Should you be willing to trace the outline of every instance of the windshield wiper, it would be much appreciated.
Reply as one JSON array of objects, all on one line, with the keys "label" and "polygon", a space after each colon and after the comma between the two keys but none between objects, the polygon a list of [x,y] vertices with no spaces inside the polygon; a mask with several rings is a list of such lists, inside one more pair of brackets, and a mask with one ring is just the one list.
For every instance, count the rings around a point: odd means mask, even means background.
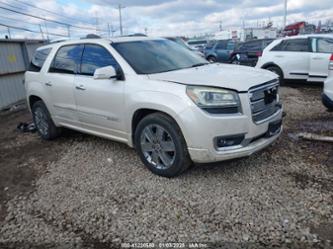
[{"label": "windshield wiper", "polygon": [[194,64],[190,67],[196,67],[203,66],[208,64],[210,63],[196,63],[198,64]]}]

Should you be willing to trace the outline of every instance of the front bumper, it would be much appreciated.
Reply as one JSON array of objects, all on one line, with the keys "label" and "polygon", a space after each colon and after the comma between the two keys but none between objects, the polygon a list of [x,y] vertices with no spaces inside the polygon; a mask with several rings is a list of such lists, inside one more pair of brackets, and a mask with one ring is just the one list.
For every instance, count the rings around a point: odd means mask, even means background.
[{"label": "front bumper", "polygon": [[322,93],[322,102],[326,108],[331,109],[329,110],[333,109],[333,100],[328,97],[325,93]]},{"label": "front bumper", "polygon": [[197,163],[205,163],[221,161],[238,158],[249,156],[256,152],[261,150],[265,148],[271,144],[279,137],[283,130],[282,126],[280,132],[274,136],[267,138],[264,137],[257,140],[244,147],[239,148],[231,150],[224,150],[213,152],[207,149],[201,149],[189,148],[189,152],[193,161]]},{"label": "front bumper", "polygon": [[[190,156],[193,162],[198,163],[206,163],[226,160],[248,156],[268,146],[278,138],[282,131],[282,127],[272,136],[265,136],[269,129],[269,125],[282,120],[282,107],[275,113],[265,121],[257,124],[252,120],[251,108],[249,104],[249,97],[247,93],[239,94],[242,105],[242,113],[226,115],[211,115],[201,110],[195,106],[180,114],[180,117],[182,121],[182,130],[187,143]],[[214,145],[214,140],[218,137],[237,135],[238,134],[243,134],[245,142],[238,146],[234,146],[218,148]]]}]

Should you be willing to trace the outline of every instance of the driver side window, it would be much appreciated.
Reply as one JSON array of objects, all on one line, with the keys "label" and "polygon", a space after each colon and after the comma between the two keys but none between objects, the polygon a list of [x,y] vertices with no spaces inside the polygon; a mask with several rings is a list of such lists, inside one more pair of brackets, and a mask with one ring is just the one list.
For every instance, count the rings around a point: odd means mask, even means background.
[{"label": "driver side window", "polygon": [[120,68],[118,64],[114,58],[107,49],[99,45],[91,44],[86,44],[84,47],[80,69],[80,74],[82,75],[93,76],[94,73],[97,68],[105,67],[106,66],[110,66],[110,65],[114,67],[116,71]]}]

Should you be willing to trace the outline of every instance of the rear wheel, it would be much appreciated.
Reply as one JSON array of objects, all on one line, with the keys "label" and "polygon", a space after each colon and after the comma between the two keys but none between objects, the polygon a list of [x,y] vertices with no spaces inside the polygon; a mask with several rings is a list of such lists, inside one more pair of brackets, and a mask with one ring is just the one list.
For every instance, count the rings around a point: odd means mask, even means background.
[{"label": "rear wheel", "polygon": [[44,101],[38,101],[33,104],[32,109],[32,114],[34,123],[39,134],[44,140],[51,140],[59,136],[61,131],[60,128],[56,127],[53,121],[47,108],[43,102]]},{"label": "rear wheel", "polygon": [[180,129],[173,119],[164,114],[158,113],[154,113],[147,116],[140,121],[135,132],[135,141],[136,149],[143,163],[155,174],[166,177],[173,177],[178,175],[185,171],[191,164],[191,161],[187,149],[186,143]]},{"label": "rear wheel", "polygon": [[273,72],[279,76],[279,81],[280,85],[282,85],[284,81],[283,74],[282,70],[279,67],[275,66],[270,66],[266,68],[268,70],[272,72]]},{"label": "rear wheel", "polygon": [[231,63],[236,65],[240,65],[240,62],[238,58],[236,57],[238,56],[233,56],[231,60]]}]

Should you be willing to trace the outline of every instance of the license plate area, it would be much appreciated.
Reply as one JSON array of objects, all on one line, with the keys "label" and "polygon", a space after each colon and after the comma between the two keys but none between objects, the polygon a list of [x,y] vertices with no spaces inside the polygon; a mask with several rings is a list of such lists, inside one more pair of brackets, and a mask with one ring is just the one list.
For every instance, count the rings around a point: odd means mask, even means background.
[{"label": "license plate area", "polygon": [[266,136],[269,137],[273,136],[277,134],[281,131],[282,124],[282,120],[279,120],[269,123],[268,129],[266,133]]}]

